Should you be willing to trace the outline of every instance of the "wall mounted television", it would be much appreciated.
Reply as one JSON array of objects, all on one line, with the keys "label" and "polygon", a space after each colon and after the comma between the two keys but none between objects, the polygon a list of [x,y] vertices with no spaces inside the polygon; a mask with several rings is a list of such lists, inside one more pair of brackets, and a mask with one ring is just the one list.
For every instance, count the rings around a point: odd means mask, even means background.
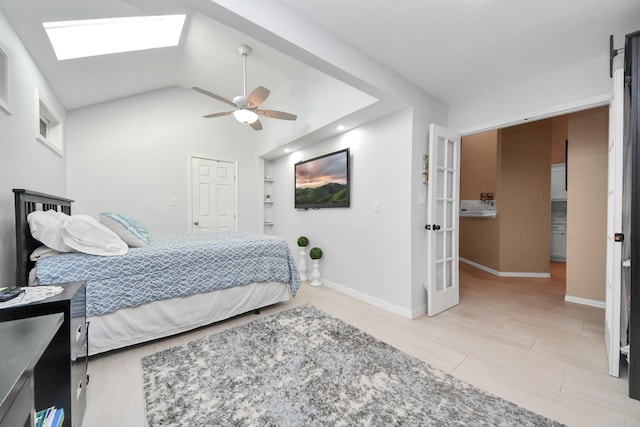
[{"label": "wall mounted television", "polygon": [[349,172],[350,156],[349,148],[345,149],[296,163],[295,168],[295,209],[337,208],[350,206],[350,176]]}]

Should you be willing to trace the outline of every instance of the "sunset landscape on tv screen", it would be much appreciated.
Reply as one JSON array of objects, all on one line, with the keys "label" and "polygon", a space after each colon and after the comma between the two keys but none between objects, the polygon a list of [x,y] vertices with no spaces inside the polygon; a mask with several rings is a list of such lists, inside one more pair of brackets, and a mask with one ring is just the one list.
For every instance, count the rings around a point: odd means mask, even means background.
[{"label": "sunset landscape on tv screen", "polygon": [[344,207],[349,207],[349,150],[344,150],[295,164],[295,208]]}]

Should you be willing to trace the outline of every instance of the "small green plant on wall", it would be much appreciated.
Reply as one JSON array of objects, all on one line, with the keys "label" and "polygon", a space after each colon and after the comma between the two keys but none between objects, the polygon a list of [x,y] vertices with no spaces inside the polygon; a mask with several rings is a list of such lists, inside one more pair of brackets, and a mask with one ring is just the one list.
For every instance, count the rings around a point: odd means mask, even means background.
[{"label": "small green plant on wall", "polygon": [[315,247],[310,250],[309,255],[310,258],[316,260],[321,258],[323,254],[322,250],[320,248],[316,247]]},{"label": "small green plant on wall", "polygon": [[300,247],[304,247],[308,246],[309,242],[308,238],[305,236],[300,236],[297,240],[297,245]]}]

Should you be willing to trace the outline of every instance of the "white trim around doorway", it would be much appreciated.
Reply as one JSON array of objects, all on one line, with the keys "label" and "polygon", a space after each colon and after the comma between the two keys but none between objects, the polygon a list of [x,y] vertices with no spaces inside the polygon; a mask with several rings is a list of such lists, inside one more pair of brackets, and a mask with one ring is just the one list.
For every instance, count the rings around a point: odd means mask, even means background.
[{"label": "white trim around doorway", "polygon": [[612,97],[612,93],[595,96],[530,112],[529,113],[502,119],[487,123],[476,125],[463,129],[459,130],[460,135],[465,136],[490,130],[503,128],[517,125],[533,121],[541,120],[575,112],[594,108],[610,104]]},{"label": "white trim around doorway", "polygon": [[[532,121],[545,119],[557,116],[599,107],[606,105],[610,105],[613,97],[613,92],[607,94],[603,94],[575,101],[549,107],[518,116],[498,120],[491,122],[473,126],[458,131],[463,136],[491,130],[503,128],[526,123]],[[482,270],[501,277],[550,277],[550,274],[546,276],[528,276],[527,273],[509,273],[501,272],[471,261],[459,257],[459,260]],[[567,295],[565,295],[565,301],[578,304],[605,309],[605,302]],[[509,276],[512,274],[520,274],[516,276]]]}]

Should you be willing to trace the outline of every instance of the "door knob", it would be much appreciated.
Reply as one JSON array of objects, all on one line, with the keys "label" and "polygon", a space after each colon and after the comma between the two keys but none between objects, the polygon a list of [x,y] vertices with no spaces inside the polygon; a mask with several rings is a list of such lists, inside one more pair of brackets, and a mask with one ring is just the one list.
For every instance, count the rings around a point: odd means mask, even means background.
[{"label": "door knob", "polygon": [[199,221],[194,221],[194,225],[198,226],[199,225]]}]

